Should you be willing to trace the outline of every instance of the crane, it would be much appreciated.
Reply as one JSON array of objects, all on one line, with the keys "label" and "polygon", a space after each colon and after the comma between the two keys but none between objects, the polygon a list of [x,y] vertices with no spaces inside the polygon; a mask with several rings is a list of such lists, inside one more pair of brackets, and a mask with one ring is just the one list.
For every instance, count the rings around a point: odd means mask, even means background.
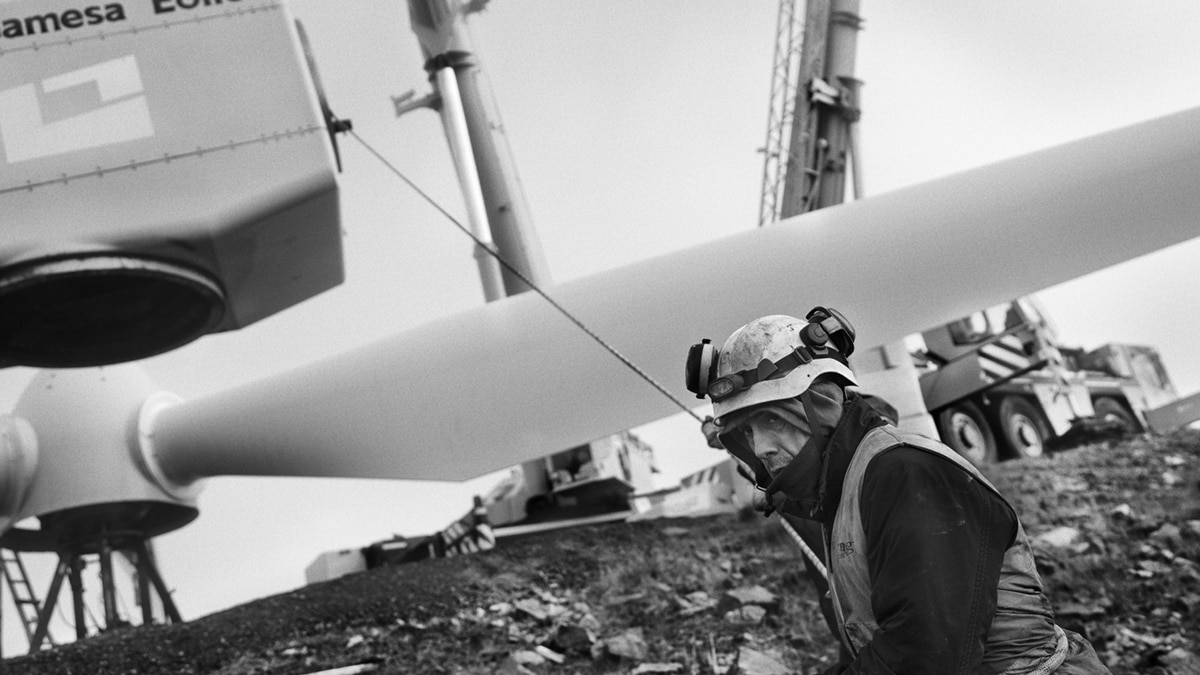
[{"label": "crane", "polygon": [[[770,97],[758,226],[845,202],[848,176],[855,200],[864,196],[861,163],[856,122],[860,119],[859,92],[861,83],[854,75],[858,32],[862,26],[858,0],[804,0],[801,13],[802,0],[780,0],[772,67]],[[936,428],[925,407],[911,355],[901,339],[859,353],[851,360],[866,390],[876,393],[896,407],[904,427],[936,437]]]},{"label": "crane", "polygon": [[845,201],[845,167],[851,167],[854,198],[862,197],[862,183],[854,123],[860,115],[857,105],[859,81],[853,77],[856,34],[861,26],[857,0],[807,0],[803,17],[798,10],[799,0],[780,0],[772,72],[759,220],[759,226]]}]

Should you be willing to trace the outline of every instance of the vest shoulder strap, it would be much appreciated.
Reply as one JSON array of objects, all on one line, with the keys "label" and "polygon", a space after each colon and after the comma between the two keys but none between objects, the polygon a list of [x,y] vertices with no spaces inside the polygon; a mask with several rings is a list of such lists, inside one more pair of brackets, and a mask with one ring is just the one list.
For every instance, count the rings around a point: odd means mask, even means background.
[{"label": "vest shoulder strap", "polygon": [[906,445],[931,453],[949,460],[961,468],[1007,503],[1007,501],[995,486],[968,460],[941,442],[920,434],[902,430],[889,424],[873,429],[866,434],[860,443],[847,473],[847,478],[852,473],[856,474],[854,478],[860,480],[870,460],[885,450],[901,445]]}]

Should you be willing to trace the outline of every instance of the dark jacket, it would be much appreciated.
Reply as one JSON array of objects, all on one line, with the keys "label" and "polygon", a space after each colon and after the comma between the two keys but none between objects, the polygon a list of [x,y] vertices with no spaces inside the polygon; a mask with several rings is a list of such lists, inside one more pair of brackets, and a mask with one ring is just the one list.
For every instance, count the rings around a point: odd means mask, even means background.
[{"label": "dark jacket", "polygon": [[[902,445],[882,452],[867,467],[860,504],[868,546],[867,555],[872,584],[872,604],[881,627],[886,625],[852,663],[839,664],[831,673],[956,673],[965,653],[967,662],[979,664],[995,610],[1001,559],[1016,535],[1017,517],[1005,502],[950,461],[916,448]],[[844,478],[854,452],[867,432],[887,422],[860,398],[851,394],[846,401],[843,416],[822,451],[822,474],[815,517],[828,532],[835,516]],[[965,522],[965,526],[947,528],[940,526],[948,519]]]},{"label": "dark jacket", "polygon": [[[952,457],[902,443],[876,451],[863,470],[858,502],[870,589],[870,614],[879,627],[852,660],[846,658],[827,673],[984,673],[989,675],[1012,664],[1038,669],[1039,655],[1031,665],[1028,659],[1039,649],[1045,649],[1050,629],[1059,636],[1052,653],[1040,667],[1060,675],[1111,675],[1084,637],[1052,625],[1053,614],[1038,582],[1027,589],[1013,587],[1015,569],[1009,569],[1006,555],[1025,556],[1012,546],[1029,547],[1010,504]],[[888,422],[852,392],[846,399],[842,415],[830,431],[800,450],[808,459],[794,464],[812,466],[812,453],[819,454],[819,481],[804,480],[788,465],[777,479],[789,475],[793,478],[768,487],[786,497],[783,510],[794,515],[805,510],[828,534],[835,521],[849,467],[866,434]],[[1025,619],[1014,618],[1011,606],[1003,621],[997,620],[998,588],[1005,586],[1009,604],[1021,605]],[[1026,592],[1037,594],[1041,599],[1023,597]]]}]

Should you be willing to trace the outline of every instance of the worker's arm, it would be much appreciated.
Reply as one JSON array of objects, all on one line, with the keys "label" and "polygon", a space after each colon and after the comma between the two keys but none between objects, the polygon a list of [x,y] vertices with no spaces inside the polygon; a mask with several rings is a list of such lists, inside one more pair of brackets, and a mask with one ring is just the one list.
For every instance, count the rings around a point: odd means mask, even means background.
[{"label": "worker's arm", "polygon": [[871,641],[842,673],[977,673],[996,606],[997,586],[1004,552],[1016,536],[1016,516],[1000,498],[951,461],[918,449],[903,446],[883,452],[869,464],[864,481],[861,507],[867,544],[866,554],[872,587],[871,602],[879,628]]}]

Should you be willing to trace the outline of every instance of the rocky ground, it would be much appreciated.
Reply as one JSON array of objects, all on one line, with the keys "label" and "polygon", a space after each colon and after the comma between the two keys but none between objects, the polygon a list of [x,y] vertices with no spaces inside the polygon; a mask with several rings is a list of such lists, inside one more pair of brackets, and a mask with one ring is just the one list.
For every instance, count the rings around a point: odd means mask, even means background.
[{"label": "rocky ground", "polygon": [[[38,654],[4,661],[4,670],[11,674],[206,673],[222,674],[381,673],[670,673],[762,675],[821,672],[837,655],[793,543],[775,519],[745,515],[590,527],[512,542],[487,553],[374,570],[267,598],[183,624],[127,628]],[[1092,444],[1044,459],[1004,463],[988,473],[1012,500],[1032,538],[1060,623],[1089,637],[1114,673],[1200,674],[1200,431]]]}]

